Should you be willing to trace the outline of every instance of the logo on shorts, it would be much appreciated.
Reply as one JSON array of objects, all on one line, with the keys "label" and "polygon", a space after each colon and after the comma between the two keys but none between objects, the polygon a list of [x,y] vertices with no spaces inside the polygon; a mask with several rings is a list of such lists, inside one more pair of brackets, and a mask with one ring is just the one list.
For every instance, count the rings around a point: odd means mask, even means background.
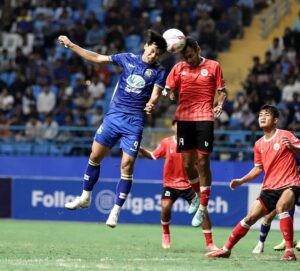
[{"label": "logo on shorts", "polygon": [[274,150],[277,151],[280,149],[280,144],[279,143],[275,143],[273,147]]},{"label": "logo on shorts", "polygon": [[208,147],[209,145],[209,144],[206,140],[204,143],[205,147]]},{"label": "logo on shorts", "polygon": [[206,69],[202,69],[201,72],[202,77],[203,76],[207,76],[208,74],[208,70]]},{"label": "logo on shorts", "polygon": [[97,134],[101,134],[103,130],[103,125],[100,125],[100,126],[97,131]]},{"label": "logo on shorts", "polygon": [[164,196],[169,197],[170,195],[170,191],[165,191],[165,192]]},{"label": "logo on shorts", "polygon": [[179,145],[184,146],[184,138],[179,138]]}]

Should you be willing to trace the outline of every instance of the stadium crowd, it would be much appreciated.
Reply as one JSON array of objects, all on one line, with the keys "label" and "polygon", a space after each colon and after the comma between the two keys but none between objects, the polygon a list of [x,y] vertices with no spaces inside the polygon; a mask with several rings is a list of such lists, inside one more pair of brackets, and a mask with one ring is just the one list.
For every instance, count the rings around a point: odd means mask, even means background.
[{"label": "stadium crowd", "polygon": [[[253,14],[258,12],[267,5],[269,1],[249,0],[201,0],[195,1],[178,0],[158,1],[78,0],[53,1],[49,0],[14,0],[0,2],[1,33],[0,38],[0,124],[9,125],[25,125],[27,139],[34,138],[38,135],[45,139],[52,139],[58,137],[58,126],[75,126],[79,127],[98,126],[102,120],[110,101],[119,70],[113,66],[96,66],[85,62],[79,57],[57,44],[57,37],[62,34],[68,36],[77,44],[85,48],[105,54],[126,51],[140,54],[144,31],[150,27],[161,33],[168,28],[179,28],[187,35],[192,36],[198,40],[204,57],[215,59],[220,51],[230,50],[230,39],[243,37],[243,26],[250,25]],[[256,115],[261,105],[265,103],[277,105],[282,111],[284,116],[279,127],[298,131],[300,127],[300,80],[299,76],[300,14],[295,24],[286,30],[283,37],[276,38],[266,53],[264,60],[253,57],[253,67],[241,90],[237,94],[234,100],[226,102],[222,116],[216,123],[216,128],[229,129],[247,129],[256,130]],[[166,121],[171,121],[177,105],[163,98],[147,125],[153,127],[165,127]],[[165,54],[161,62],[169,71],[176,61],[177,55]],[[36,134],[35,127],[42,127],[43,134]],[[0,134],[4,135],[11,132],[7,130],[1,130]],[[59,135],[63,138],[67,137],[66,132]],[[25,135],[20,132],[20,139]]]}]

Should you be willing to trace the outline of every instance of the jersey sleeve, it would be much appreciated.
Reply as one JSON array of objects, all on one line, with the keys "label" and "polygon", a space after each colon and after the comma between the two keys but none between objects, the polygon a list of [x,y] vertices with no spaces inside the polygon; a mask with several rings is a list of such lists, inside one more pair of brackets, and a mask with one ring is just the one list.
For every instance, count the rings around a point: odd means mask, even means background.
[{"label": "jersey sleeve", "polygon": [[168,75],[166,81],[166,88],[172,89],[173,90],[178,89],[180,82],[180,67],[178,64],[174,66]]},{"label": "jersey sleeve", "polygon": [[155,85],[162,89],[164,89],[166,80],[166,70],[163,68],[159,70],[156,81],[155,80]]},{"label": "jersey sleeve", "polygon": [[256,142],[254,146],[254,165],[257,166],[261,166],[262,164],[261,152],[259,151],[258,142]]},{"label": "jersey sleeve", "polygon": [[225,85],[225,80],[224,80],[222,71],[221,67],[219,63],[216,64],[215,77],[216,85],[216,89],[220,89],[224,87]]},{"label": "jersey sleeve", "polygon": [[295,147],[299,148],[300,146],[300,140],[291,132],[286,131],[288,132],[285,134],[285,135]]},{"label": "jersey sleeve", "polygon": [[161,158],[165,157],[166,155],[166,142],[163,140],[152,153],[152,155],[155,160]]},{"label": "jersey sleeve", "polygon": [[124,67],[125,67],[128,62],[128,58],[129,54],[127,53],[120,53],[122,54],[118,54],[112,55],[110,56],[112,61],[115,62],[113,63],[119,66]]}]

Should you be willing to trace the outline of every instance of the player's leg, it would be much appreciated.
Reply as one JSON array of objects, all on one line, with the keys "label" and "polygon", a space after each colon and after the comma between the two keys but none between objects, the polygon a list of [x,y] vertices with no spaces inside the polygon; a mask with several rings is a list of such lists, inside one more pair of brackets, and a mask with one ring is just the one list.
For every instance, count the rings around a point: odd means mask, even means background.
[{"label": "player's leg", "polygon": [[[283,238],[282,241],[277,245],[273,247],[274,251],[284,251],[286,247],[285,245],[285,241]],[[291,215],[292,220],[294,219],[295,207],[295,206],[289,211],[290,217]],[[296,241],[294,241],[294,246],[296,246]]]},{"label": "player's leg", "polygon": [[197,155],[197,166],[200,178],[200,204],[198,209],[192,221],[192,225],[196,227],[201,225],[204,219],[205,215],[207,211],[207,206],[209,201],[211,190],[211,180],[210,161],[210,157],[209,153],[205,154],[199,153]]},{"label": "player's leg", "polygon": [[136,158],[124,152],[123,152],[121,164],[121,177],[117,185],[116,192],[116,197],[114,206],[110,213],[110,214],[106,222],[106,225],[113,228],[117,225],[120,212],[120,211],[126,200],[130,191],[132,186],[133,176],[133,171],[134,165]]},{"label": "player's leg", "polygon": [[92,191],[94,186],[98,180],[100,172],[100,163],[110,150],[110,148],[103,145],[94,140],[92,145],[92,149],[84,176],[83,189],[81,196],[76,198],[72,201],[65,204],[65,208],[71,210],[75,210],[79,208],[89,208],[91,201],[91,197]]},{"label": "player's leg", "polygon": [[285,253],[282,259],[287,261],[296,260],[296,257],[293,250],[294,245],[293,244],[294,231],[293,228],[293,222],[291,217],[288,211],[293,208],[296,200],[295,194],[300,193],[300,188],[288,188],[283,191],[276,205],[276,211],[278,215],[280,222],[280,229],[283,235],[286,245]]},{"label": "player's leg", "polygon": [[219,249],[214,243],[213,241],[212,228],[212,224],[210,219],[209,214],[207,211],[203,221],[202,226],[202,230],[205,238],[206,246],[206,250],[209,251],[215,251]]},{"label": "player's leg", "polygon": [[266,211],[265,207],[262,204],[259,200],[256,200],[252,208],[249,213],[243,220],[239,222],[233,230],[227,241],[223,247],[223,248],[218,250],[214,252],[207,253],[206,256],[210,258],[227,258],[230,256],[232,248],[237,244],[239,240],[245,236],[248,232],[251,226],[259,219],[265,215]]},{"label": "player's leg", "polygon": [[259,240],[257,244],[253,250],[252,253],[257,254],[259,254],[263,252],[264,250],[264,243],[266,239],[270,229],[272,220],[273,220],[276,215],[276,210],[273,210],[272,212],[264,216],[263,221],[260,228],[260,233]]},{"label": "player's leg", "polygon": [[164,187],[161,196],[161,208],[162,206],[161,215],[162,236],[162,248],[167,249],[171,248],[171,235],[170,231],[171,217],[171,211],[173,203],[176,201],[179,195],[180,191],[176,189],[174,189],[170,187]]},{"label": "player's leg", "polygon": [[206,211],[210,196],[211,190],[211,181],[210,158],[210,154],[213,150],[214,128],[214,123],[211,121],[201,121],[196,123],[196,133],[195,135],[196,139],[197,161],[196,165],[197,167],[200,179],[200,198],[201,198],[199,207],[192,221],[192,225],[197,227],[201,225]]}]

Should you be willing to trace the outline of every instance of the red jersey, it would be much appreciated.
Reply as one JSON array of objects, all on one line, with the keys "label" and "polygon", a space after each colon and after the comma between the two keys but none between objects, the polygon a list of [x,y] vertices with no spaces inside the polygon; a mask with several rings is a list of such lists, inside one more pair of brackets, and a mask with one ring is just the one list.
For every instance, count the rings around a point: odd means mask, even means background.
[{"label": "red jersey", "polygon": [[270,189],[274,190],[279,189],[290,186],[300,186],[300,178],[298,173],[296,160],[295,153],[293,152],[287,147],[282,144],[282,137],[285,136],[296,146],[300,146],[300,140],[296,137],[289,131],[276,129],[275,133],[270,139],[266,139],[265,136],[256,141],[254,148],[254,160],[255,166],[262,165],[265,173],[262,188],[262,190]]},{"label": "red jersey", "polygon": [[153,159],[165,158],[165,161],[163,173],[163,186],[181,190],[187,189],[191,187],[188,181],[188,177],[185,173],[185,171],[181,154],[176,152],[177,142],[175,136],[171,136],[163,139],[159,145],[152,153]]},{"label": "red jersey", "polygon": [[182,121],[214,121],[213,104],[216,90],[224,87],[224,81],[221,68],[218,62],[204,58],[197,68],[191,68],[187,62],[179,62],[173,67],[166,80],[166,87],[173,90],[177,89],[179,92],[179,98],[178,107],[175,114],[175,119]]}]

